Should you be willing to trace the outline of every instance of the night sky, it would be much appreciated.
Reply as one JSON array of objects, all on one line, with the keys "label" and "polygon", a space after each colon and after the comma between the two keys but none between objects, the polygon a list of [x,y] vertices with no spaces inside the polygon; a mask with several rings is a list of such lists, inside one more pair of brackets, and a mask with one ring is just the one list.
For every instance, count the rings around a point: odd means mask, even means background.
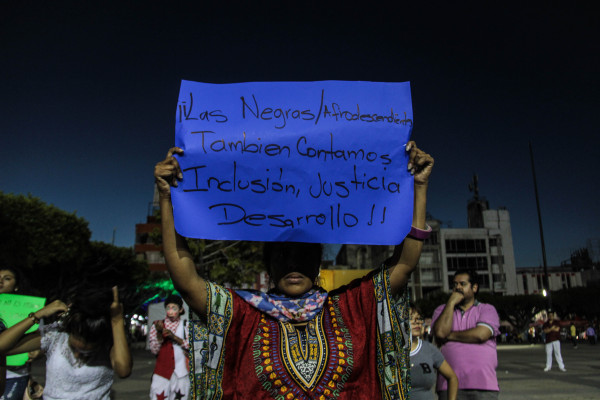
[{"label": "night sky", "polygon": [[174,143],[174,118],[181,79],[205,82],[348,80],[411,82],[414,116],[413,140],[437,159],[430,186],[428,210],[434,217],[455,228],[466,227],[466,203],[472,195],[467,188],[475,172],[479,176],[480,194],[488,199],[492,208],[504,206],[510,211],[517,267],[538,266],[542,259],[528,143],[533,145],[549,266],[558,264],[590,239],[599,238],[600,134],[596,120],[600,103],[598,76],[600,69],[600,15],[591,2],[558,6],[492,6],[479,3],[437,7],[433,2],[418,10],[409,3],[389,6],[309,5],[303,2],[268,7],[257,1],[246,7],[176,6],[166,2],[121,2],[93,7],[88,2],[3,2],[0,6],[0,190],[6,193],[29,193],[88,220],[93,239],[110,243],[116,227],[116,245],[133,246],[135,223],[144,222],[153,193],[153,167]]}]

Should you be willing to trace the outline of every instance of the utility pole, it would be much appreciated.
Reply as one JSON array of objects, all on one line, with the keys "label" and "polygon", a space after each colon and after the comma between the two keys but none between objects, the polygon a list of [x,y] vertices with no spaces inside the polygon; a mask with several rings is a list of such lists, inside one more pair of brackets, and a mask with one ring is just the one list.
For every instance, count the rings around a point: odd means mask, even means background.
[{"label": "utility pole", "polygon": [[547,292],[547,304],[549,309],[552,309],[552,304],[551,293],[549,285],[549,280],[547,268],[547,263],[542,221],[537,184],[534,162],[532,146],[531,141],[529,143],[529,148],[533,178],[535,194],[537,210],[541,243],[543,260],[544,280],[544,285]]}]

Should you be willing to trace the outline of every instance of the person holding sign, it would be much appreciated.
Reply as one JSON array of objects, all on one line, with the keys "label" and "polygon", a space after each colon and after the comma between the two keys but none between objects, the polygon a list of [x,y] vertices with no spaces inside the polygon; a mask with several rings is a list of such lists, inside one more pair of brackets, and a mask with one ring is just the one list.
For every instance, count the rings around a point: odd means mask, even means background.
[{"label": "person holding sign", "polygon": [[414,176],[414,203],[412,229],[403,242],[395,247],[394,254],[381,268],[346,286],[329,293],[315,285],[321,259],[321,244],[272,242],[265,245],[266,267],[276,287],[268,293],[229,290],[205,280],[197,274],[194,262],[184,238],[175,231],[171,198],[171,186],[177,186],[183,175],[175,155],[183,156],[183,150],[176,147],[169,150],[166,159],[156,164],[154,173],[159,193],[162,222],[163,250],[173,283],[193,311],[205,325],[194,325],[190,341],[193,398],[313,399],[404,398],[408,396],[410,337],[409,314],[406,284],[419,259],[424,241],[431,231],[425,224],[427,186],[434,162],[433,158],[421,150],[412,141],[407,143],[408,168]]},{"label": "person holding sign", "polygon": [[[0,399],[5,400],[21,400],[26,390],[30,376],[29,365],[23,361],[18,364],[12,364],[9,359],[5,364],[6,372],[6,386],[3,394]],[[22,287],[26,287],[25,281],[23,275],[18,268],[8,267],[0,267],[0,294],[8,294],[15,295],[24,293]],[[5,322],[9,325],[9,321]]]},{"label": "person holding sign", "polygon": [[[126,338],[123,317],[123,307],[119,300],[117,287],[113,287],[111,296],[103,291],[90,289],[79,292],[70,308],[59,300],[54,301],[3,332],[0,336],[0,355],[8,355],[42,349],[46,354],[46,384],[43,398],[49,400],[68,399],[76,400],[85,399],[109,400],[114,370],[120,378],[124,378],[130,375],[132,368],[132,360]],[[60,321],[49,325],[43,325],[41,329],[32,333],[24,333],[41,319],[60,315]]]},{"label": "person holding sign", "polygon": [[[0,394],[3,394],[5,389],[6,383],[6,357],[4,356],[0,356]],[[6,329],[4,324],[2,320],[0,320],[0,334]]]}]

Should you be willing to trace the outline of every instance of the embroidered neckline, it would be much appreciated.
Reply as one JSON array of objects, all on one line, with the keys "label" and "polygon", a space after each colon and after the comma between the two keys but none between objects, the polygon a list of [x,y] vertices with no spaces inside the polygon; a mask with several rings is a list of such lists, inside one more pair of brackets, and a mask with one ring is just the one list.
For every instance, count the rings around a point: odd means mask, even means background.
[{"label": "embroidered neckline", "polygon": [[302,350],[301,337],[297,328],[288,322],[274,320],[262,315],[254,342],[253,350],[256,375],[264,388],[274,398],[287,398],[306,399],[312,398],[327,399],[334,399],[338,397],[352,371],[353,359],[351,336],[342,319],[336,302],[329,298],[326,305],[318,315],[306,325],[306,346]]},{"label": "embroidered neckline", "polygon": [[[279,322],[279,329],[281,336],[281,353],[282,359],[288,371],[297,384],[305,391],[309,391],[321,377],[324,371],[324,367],[327,363],[329,351],[323,329],[317,325],[322,325],[322,316],[318,315],[304,327],[304,335],[295,327],[289,322]],[[302,335],[305,339],[305,343],[302,343]]]}]

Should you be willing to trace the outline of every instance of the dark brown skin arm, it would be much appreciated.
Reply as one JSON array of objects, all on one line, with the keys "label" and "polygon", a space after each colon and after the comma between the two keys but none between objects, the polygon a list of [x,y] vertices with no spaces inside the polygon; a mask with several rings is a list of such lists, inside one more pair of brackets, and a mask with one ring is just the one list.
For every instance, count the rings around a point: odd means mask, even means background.
[{"label": "dark brown skin arm", "polygon": [[120,378],[126,378],[132,373],[133,362],[130,350],[127,342],[124,323],[123,311],[123,307],[119,300],[118,291],[117,287],[113,287],[113,301],[110,306],[111,324],[113,339],[113,345],[110,351],[110,356],[112,368]]},{"label": "dark brown skin arm", "polygon": [[206,318],[207,297],[206,282],[198,274],[191,254],[184,238],[175,231],[170,189],[172,185],[176,187],[183,176],[177,159],[172,155],[176,154],[183,155],[183,149],[175,147],[169,150],[165,159],[156,164],[154,173],[159,193],[159,201],[162,223],[163,251],[168,269],[175,288],[179,291],[186,302],[194,312],[203,318]]},{"label": "dark brown skin arm", "polygon": [[[430,155],[419,149],[414,141],[410,141],[406,147],[406,151],[410,153],[409,156],[408,168],[414,176],[414,204],[412,225],[417,228],[421,229],[425,229],[426,225],[426,210],[427,190],[429,178],[433,168],[434,160]],[[419,260],[423,245],[422,241],[406,237],[402,243],[396,246],[394,254],[387,264],[392,266],[390,270],[390,281],[392,293],[396,294],[405,287],[411,274],[414,270]]]},{"label": "dark brown skin arm", "polygon": [[[25,334],[34,324],[33,320],[29,317],[5,330],[0,336],[0,355],[13,355],[38,350],[41,348],[41,334],[37,331]],[[67,311],[67,307],[63,302],[56,300],[34,313],[35,317],[39,319],[47,317]]]},{"label": "dark brown skin arm", "polygon": [[446,379],[448,383],[448,390],[447,392],[448,396],[448,400],[456,400],[458,391],[458,379],[455,373],[449,364],[445,360],[440,366],[439,371]]},{"label": "dark brown skin arm", "polygon": [[464,296],[463,294],[457,291],[453,291],[449,299],[448,300],[444,309],[434,324],[433,329],[435,336],[439,339],[443,340],[447,340],[449,334],[451,333],[453,325],[453,313],[456,306],[458,304],[463,300]]},{"label": "dark brown skin arm", "polygon": [[492,337],[492,333],[488,327],[482,326],[477,326],[474,328],[462,331],[454,331],[449,334],[446,338],[446,340],[451,341],[455,341],[465,343],[473,343],[477,344],[484,343]]}]

